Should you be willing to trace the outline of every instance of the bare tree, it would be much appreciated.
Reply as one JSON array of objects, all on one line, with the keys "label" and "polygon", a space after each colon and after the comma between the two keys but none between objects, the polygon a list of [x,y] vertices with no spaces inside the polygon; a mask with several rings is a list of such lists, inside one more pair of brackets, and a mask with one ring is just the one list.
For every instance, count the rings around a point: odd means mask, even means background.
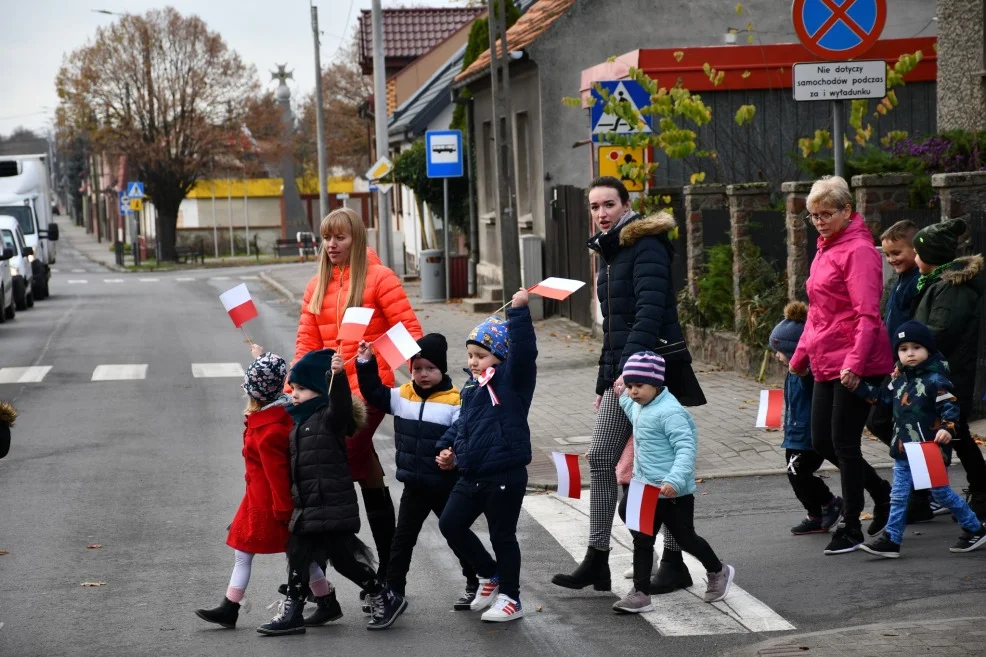
[{"label": "bare tree", "polygon": [[213,169],[243,168],[241,164],[232,162],[242,142],[238,137],[249,99],[257,90],[256,71],[248,65],[196,16],[183,16],[171,7],[141,15],[127,14],[112,25],[98,30],[94,39],[65,58],[56,81],[60,102],[56,118],[61,128],[89,134],[94,146],[128,155],[159,213],[162,256],[169,260],[174,254],[178,207],[199,178]]}]

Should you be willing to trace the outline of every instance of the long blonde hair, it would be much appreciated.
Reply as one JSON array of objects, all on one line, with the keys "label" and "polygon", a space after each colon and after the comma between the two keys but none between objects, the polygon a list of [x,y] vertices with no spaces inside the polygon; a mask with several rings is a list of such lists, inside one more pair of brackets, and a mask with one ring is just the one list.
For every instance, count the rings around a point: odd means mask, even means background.
[{"label": "long blonde hair", "polygon": [[248,402],[243,414],[249,414],[254,413],[259,411],[263,408],[263,404],[255,398],[248,396]]},{"label": "long blonde hair", "polygon": [[[356,212],[348,208],[339,208],[329,213],[321,222],[320,231],[322,242],[318,270],[318,283],[307,309],[316,316],[321,312],[324,298],[334,267],[325,248],[325,241],[335,232],[346,232],[352,236],[352,244],[349,257],[350,285],[345,308],[362,306],[368,266],[366,229],[362,220]],[[345,271],[345,264],[340,269]]]}]

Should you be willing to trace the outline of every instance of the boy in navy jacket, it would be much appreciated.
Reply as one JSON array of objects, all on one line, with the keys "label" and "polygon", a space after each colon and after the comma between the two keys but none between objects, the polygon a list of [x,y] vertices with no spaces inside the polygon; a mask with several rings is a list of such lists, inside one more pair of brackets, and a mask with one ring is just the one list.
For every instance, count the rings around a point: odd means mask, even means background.
[{"label": "boy in navy jacket", "polygon": [[[791,528],[792,535],[801,535],[828,532],[831,527],[838,523],[843,507],[843,499],[833,495],[823,480],[815,474],[825,459],[813,448],[810,429],[812,400],[814,381],[810,372],[802,377],[789,373],[785,379],[784,394],[784,441],[781,445],[786,451],[788,477],[796,496],[807,511],[807,517],[799,524]],[[808,308],[803,302],[792,302],[785,307],[783,320],[774,327],[769,339],[770,346],[776,353],[777,359],[787,365],[792,357],[804,330]]]},{"label": "boy in navy jacket", "polygon": [[[458,468],[460,475],[440,520],[440,528],[451,546],[469,561],[479,576],[480,588],[471,606],[474,611],[493,606],[482,615],[482,620],[497,622],[514,620],[523,616],[519,593],[521,554],[516,538],[516,527],[527,484],[527,466],[531,460],[531,444],[528,417],[536,382],[536,339],[525,290],[520,290],[513,297],[506,321],[493,316],[474,329],[467,339],[468,371],[471,377],[462,390],[460,418],[439,443],[438,463],[444,469]],[[470,527],[480,515],[485,515],[496,560],[490,556]]]}]

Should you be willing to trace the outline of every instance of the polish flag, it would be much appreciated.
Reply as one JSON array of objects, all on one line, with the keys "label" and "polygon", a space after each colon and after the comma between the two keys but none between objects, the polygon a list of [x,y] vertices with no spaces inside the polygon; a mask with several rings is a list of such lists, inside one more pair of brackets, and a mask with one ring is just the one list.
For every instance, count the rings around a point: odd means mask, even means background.
[{"label": "polish flag", "polygon": [[577,280],[554,277],[549,277],[531,288],[530,293],[541,295],[541,296],[561,301],[565,299],[585,285],[585,283]]},{"label": "polish flag", "polygon": [[420,352],[420,347],[407,330],[402,323],[397,323],[375,341],[374,345],[392,369],[397,370],[413,356]]},{"label": "polish flag", "polygon": [[339,329],[338,336],[338,340],[358,341],[362,339],[374,312],[373,308],[355,307],[351,307],[346,310]]},{"label": "polish flag", "polygon": [[580,499],[581,495],[581,490],[580,471],[577,454],[571,454],[556,452],[552,452],[552,456],[558,473],[558,495],[576,499]]},{"label": "polish flag", "polygon": [[774,390],[763,390],[760,394],[760,403],[756,425],[757,428],[781,428],[781,418],[784,405],[783,390],[776,389]]},{"label": "polish flag", "polygon": [[654,523],[660,488],[645,483],[635,479],[631,479],[627,500],[626,515],[626,528],[651,536],[655,535]]},{"label": "polish flag", "polygon": [[903,443],[911,472],[914,490],[921,490],[950,485],[940,446],[934,442]]},{"label": "polish flag", "polygon": [[244,323],[258,316],[258,312],[250,296],[249,292],[245,283],[237,286],[227,291],[220,295],[220,299],[234,324],[239,329]]}]

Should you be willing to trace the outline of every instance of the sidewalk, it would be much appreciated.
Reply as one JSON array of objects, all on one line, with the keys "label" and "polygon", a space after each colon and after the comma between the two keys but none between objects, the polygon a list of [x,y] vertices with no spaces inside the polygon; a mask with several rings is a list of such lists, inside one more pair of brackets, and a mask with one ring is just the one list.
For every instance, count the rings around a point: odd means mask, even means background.
[{"label": "sidewalk", "polygon": [[[562,318],[553,318],[536,323],[539,353],[537,387],[529,418],[532,431],[533,460],[529,468],[530,486],[554,487],[558,482],[550,452],[557,451],[583,454],[588,450],[595,418],[592,406],[601,342],[582,327]],[[697,478],[710,478],[785,474],[786,460],[781,444],[782,432],[754,428],[760,392],[766,386],[733,372],[722,371],[701,363],[694,366],[709,403],[705,406],[691,409],[699,430]],[[464,367],[464,350],[458,355],[455,346],[486,316],[465,311],[461,304],[421,303],[418,284],[410,283],[405,286],[414,309],[425,332],[437,331],[447,336],[450,343],[450,373],[458,386],[463,379],[459,363]],[[262,273],[262,278],[281,293],[299,302],[306,284],[315,271],[314,264],[281,267]],[[885,446],[877,441],[863,439],[863,454],[876,467],[890,467],[892,463]],[[589,482],[588,462],[581,460],[583,486]]]},{"label": "sidewalk", "polygon": [[791,635],[746,647],[731,653],[729,657],[793,657],[797,655],[809,655],[813,657],[912,657],[933,655],[937,657],[979,657],[984,654],[984,642],[986,638],[986,617],[970,617],[920,621],[881,623],[799,635]]},{"label": "sidewalk", "polygon": [[59,229],[61,239],[67,241],[72,247],[80,252],[86,259],[115,271],[125,271],[125,269],[117,265],[112,240],[104,239],[99,243],[95,234],[87,234],[85,228],[76,225],[68,215],[61,215],[56,218]]}]

